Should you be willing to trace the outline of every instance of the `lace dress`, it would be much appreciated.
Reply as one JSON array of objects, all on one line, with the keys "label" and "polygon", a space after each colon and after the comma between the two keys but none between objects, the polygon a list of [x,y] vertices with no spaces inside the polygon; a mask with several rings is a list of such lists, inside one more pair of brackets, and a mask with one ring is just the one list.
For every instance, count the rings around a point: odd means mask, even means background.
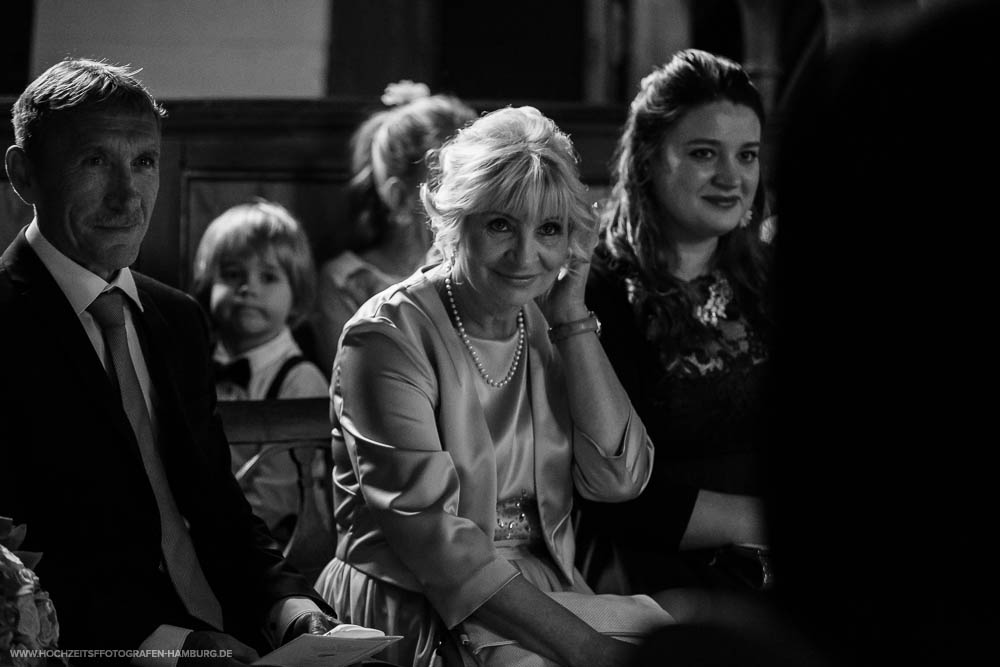
[{"label": "lace dress", "polygon": [[[755,495],[761,493],[758,446],[753,436],[762,412],[763,385],[768,364],[765,343],[747,315],[737,307],[729,281],[719,272],[697,278],[686,285],[695,307],[681,310],[671,298],[646,292],[629,267],[597,252],[588,285],[587,302],[603,322],[602,344],[657,449],[651,481],[639,499],[621,504],[581,503],[578,535],[582,568],[598,592],[647,593],[675,586],[704,584],[702,566],[707,554],[678,554],[678,545],[689,520],[698,489]],[[687,317],[667,333],[665,310]]]}]

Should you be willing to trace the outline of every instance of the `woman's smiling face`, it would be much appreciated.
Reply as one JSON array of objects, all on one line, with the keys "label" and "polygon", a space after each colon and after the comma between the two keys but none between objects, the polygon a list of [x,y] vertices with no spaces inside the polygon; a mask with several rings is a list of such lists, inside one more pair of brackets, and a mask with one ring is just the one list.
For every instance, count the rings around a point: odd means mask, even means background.
[{"label": "woman's smiling face", "polygon": [[457,250],[456,264],[464,278],[483,302],[484,310],[492,310],[498,315],[505,311],[515,310],[544,294],[552,287],[569,254],[569,223],[558,216],[525,213],[519,216],[509,212],[491,210],[469,215],[464,222],[463,237]]},{"label": "woman's smiling face", "polygon": [[761,125],[756,113],[750,107],[726,101],[719,101],[692,108],[670,128],[652,164],[652,184],[653,196],[665,218],[667,236],[674,242],[697,241],[720,236],[734,229],[752,205],[760,179],[759,154],[761,139]]}]

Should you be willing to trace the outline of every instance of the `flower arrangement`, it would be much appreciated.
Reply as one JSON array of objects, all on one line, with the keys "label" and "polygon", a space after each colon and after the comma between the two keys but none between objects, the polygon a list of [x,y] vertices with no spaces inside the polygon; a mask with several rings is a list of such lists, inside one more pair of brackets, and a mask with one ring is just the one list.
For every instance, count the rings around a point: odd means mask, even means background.
[{"label": "flower arrangement", "polygon": [[33,569],[41,557],[38,553],[16,551],[24,539],[26,528],[23,524],[15,527],[10,518],[0,517],[0,665],[13,665],[17,667],[34,667],[49,664],[43,654],[27,655],[20,654],[21,650],[51,650],[57,647],[59,629],[54,605],[46,592],[42,590]]}]

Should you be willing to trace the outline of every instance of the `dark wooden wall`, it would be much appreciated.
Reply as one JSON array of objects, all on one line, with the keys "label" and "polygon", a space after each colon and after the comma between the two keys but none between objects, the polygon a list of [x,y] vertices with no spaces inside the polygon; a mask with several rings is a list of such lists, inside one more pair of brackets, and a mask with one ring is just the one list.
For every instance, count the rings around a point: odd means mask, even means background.
[{"label": "dark wooden wall", "polygon": [[[319,263],[351,244],[351,227],[346,215],[347,143],[355,127],[374,106],[370,99],[331,98],[318,100],[186,101],[164,103],[170,116],[164,121],[160,188],[151,226],[135,268],[183,290],[189,286],[192,259],[200,237],[211,220],[229,207],[258,196],[278,201],[287,207],[303,222]],[[608,165],[624,115],[624,109],[555,102],[539,104],[540,110],[554,119],[573,139],[581,158],[581,173],[595,201],[607,191]],[[21,227],[31,221],[32,211],[16,197],[4,175],[0,175],[0,248],[5,247]],[[8,121],[0,132],[0,144],[5,147],[14,141]],[[0,99],[0,115],[7,120],[13,99]],[[496,107],[496,103],[470,103],[482,112]]]}]

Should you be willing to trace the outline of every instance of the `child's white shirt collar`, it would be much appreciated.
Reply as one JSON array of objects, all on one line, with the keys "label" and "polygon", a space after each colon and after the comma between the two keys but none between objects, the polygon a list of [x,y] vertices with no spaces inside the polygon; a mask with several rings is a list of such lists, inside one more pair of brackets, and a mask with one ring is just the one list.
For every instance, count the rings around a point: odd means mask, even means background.
[{"label": "child's white shirt collar", "polygon": [[278,335],[266,342],[239,355],[231,355],[221,342],[217,344],[212,359],[221,363],[229,363],[240,358],[247,358],[250,364],[251,375],[257,374],[263,368],[275,362],[288,350],[289,346],[294,344],[294,339],[288,326],[285,326]]}]

